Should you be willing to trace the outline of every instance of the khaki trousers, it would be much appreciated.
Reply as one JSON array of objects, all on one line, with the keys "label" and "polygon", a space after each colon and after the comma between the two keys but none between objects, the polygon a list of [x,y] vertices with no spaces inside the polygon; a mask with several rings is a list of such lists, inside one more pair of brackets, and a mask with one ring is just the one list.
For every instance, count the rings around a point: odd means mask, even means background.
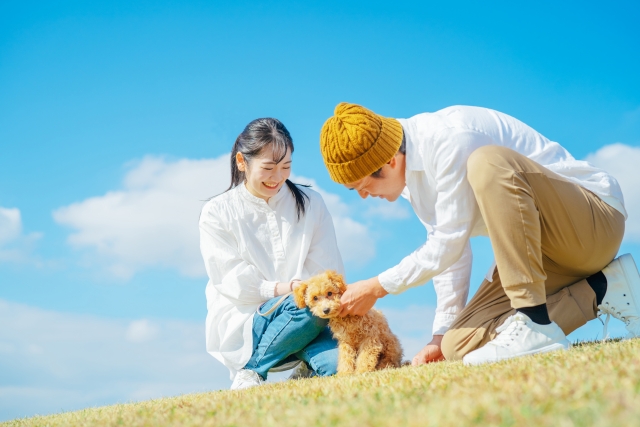
[{"label": "khaki trousers", "polygon": [[492,243],[497,266],[492,283],[486,280],[443,337],[442,350],[446,360],[458,360],[468,353],[484,345],[496,336],[495,330],[518,308],[547,304],[550,319],[555,322],[568,334],[597,316],[596,295],[585,279],[603,269],[617,254],[624,232],[624,216],[591,192],[551,171],[513,150],[499,146],[484,146],[473,152],[467,163],[467,178],[473,190]]}]

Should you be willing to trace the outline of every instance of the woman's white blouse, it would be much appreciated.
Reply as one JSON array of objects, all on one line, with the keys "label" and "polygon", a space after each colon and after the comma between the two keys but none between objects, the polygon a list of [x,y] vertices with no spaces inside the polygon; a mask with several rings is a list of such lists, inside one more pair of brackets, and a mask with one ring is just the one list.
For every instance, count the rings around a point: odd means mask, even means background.
[{"label": "woman's white blouse", "polygon": [[252,195],[243,184],[208,201],[202,210],[199,222],[201,250],[209,280],[206,289],[207,306],[208,312],[206,320],[206,350],[230,370],[232,380],[238,370],[244,367],[252,355],[253,345],[252,327],[254,314],[261,304],[274,297],[276,282],[287,282],[293,279],[306,279],[327,269],[333,269],[344,275],[343,263],[337,246],[332,219],[320,195],[311,189],[302,189],[309,197],[305,215],[298,220],[295,199],[290,190],[285,186],[267,202]]}]

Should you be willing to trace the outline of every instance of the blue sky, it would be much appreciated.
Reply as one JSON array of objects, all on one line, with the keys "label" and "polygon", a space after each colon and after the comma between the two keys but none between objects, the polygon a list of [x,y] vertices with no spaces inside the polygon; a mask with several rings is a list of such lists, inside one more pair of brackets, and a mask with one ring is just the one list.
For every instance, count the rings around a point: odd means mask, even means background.
[{"label": "blue sky", "polygon": [[[225,372],[204,351],[204,337],[198,339],[206,310],[196,237],[199,202],[227,187],[226,156],[237,134],[254,117],[279,117],[289,129],[296,145],[293,171],[302,180],[312,180],[330,201],[342,239],[349,281],[367,278],[394,264],[424,241],[426,233],[406,204],[369,203],[331,182],[323,166],[318,147],[319,129],[339,101],[357,102],[389,117],[406,117],[456,104],[485,106],[513,115],[567,148],[575,156],[606,167],[621,181],[631,216],[623,249],[640,259],[640,195],[634,168],[640,160],[640,32],[637,2],[538,2],[526,5],[509,2],[240,2],[12,2],[0,4],[0,210],[0,295],[6,316],[0,315],[0,403],[0,419],[228,386]],[[427,320],[416,329],[405,313],[431,318],[435,295],[429,285],[380,302],[405,334],[407,350],[431,336]],[[474,241],[473,290],[493,258],[487,240]],[[179,372],[163,374],[177,360],[198,360]],[[132,357],[92,359],[91,354],[115,352]],[[599,330],[593,321],[578,337],[594,337]],[[120,380],[100,387],[100,371]],[[179,324],[191,341],[179,341],[173,334]],[[159,359],[157,370],[141,368],[149,358]],[[29,319],[42,318],[51,330],[30,324]],[[60,346],[45,339],[51,333],[67,344]],[[83,332],[70,332],[77,323],[87,325]]]}]

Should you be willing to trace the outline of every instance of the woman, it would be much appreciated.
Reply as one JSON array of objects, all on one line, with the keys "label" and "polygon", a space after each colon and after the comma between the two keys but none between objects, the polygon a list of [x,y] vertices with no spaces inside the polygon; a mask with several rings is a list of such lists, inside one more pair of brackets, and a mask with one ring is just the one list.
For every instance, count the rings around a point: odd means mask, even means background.
[{"label": "woman", "polygon": [[332,220],[320,195],[312,190],[301,188],[289,180],[294,147],[290,134],[280,121],[270,118],[253,120],[236,139],[231,155],[231,184],[228,190],[207,202],[203,208],[200,219],[201,249],[209,279],[206,289],[207,304],[206,335],[207,351],[230,369],[233,390],[262,384],[271,368],[289,369],[301,363],[298,375],[315,374],[322,376],[335,374],[337,366],[337,348],[325,320],[312,316],[308,309],[297,309],[290,295],[280,302],[281,297],[292,291],[299,281],[328,269],[343,273],[343,265],[337,246]]}]

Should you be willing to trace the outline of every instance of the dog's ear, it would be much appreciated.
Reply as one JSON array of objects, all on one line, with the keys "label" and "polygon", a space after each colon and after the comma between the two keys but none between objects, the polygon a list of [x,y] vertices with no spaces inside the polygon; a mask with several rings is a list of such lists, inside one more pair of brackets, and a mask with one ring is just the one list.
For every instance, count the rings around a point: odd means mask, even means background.
[{"label": "dog's ear", "polygon": [[306,306],[305,298],[308,285],[306,282],[301,282],[293,291],[294,300],[298,308],[305,308]]},{"label": "dog's ear", "polygon": [[333,270],[328,270],[326,273],[330,281],[336,285],[337,285],[340,290],[341,293],[344,293],[347,289],[347,288],[346,284],[342,275]]}]

